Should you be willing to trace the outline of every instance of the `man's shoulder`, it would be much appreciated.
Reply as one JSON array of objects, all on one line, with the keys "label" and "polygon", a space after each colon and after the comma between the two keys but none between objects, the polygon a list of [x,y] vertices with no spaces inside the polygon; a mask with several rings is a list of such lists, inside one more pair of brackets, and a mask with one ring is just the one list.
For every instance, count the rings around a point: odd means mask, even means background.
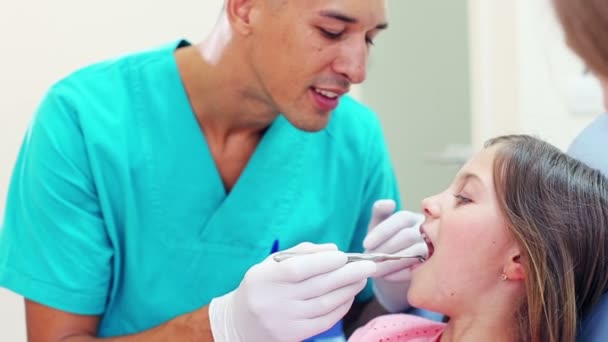
[{"label": "man's shoulder", "polygon": [[136,70],[139,71],[145,70],[146,67],[167,59],[172,56],[172,52],[184,41],[173,42],[143,50],[138,50],[102,60],[80,67],[71,72],[54,84],[51,89],[56,90],[84,92],[88,92],[92,91],[103,94],[103,91],[116,91],[124,87],[132,87],[132,71]]},{"label": "man's shoulder", "polygon": [[176,83],[177,74],[172,51],[178,45],[170,45],[144,51],[140,51],[94,63],[78,69],[52,85],[47,91],[37,109],[34,120],[37,124],[59,127],[66,132],[72,132],[86,136],[87,141],[92,141],[108,143],[118,135],[162,125],[166,123],[165,117],[159,117],[158,112],[166,107],[164,102],[170,98],[169,88]]}]

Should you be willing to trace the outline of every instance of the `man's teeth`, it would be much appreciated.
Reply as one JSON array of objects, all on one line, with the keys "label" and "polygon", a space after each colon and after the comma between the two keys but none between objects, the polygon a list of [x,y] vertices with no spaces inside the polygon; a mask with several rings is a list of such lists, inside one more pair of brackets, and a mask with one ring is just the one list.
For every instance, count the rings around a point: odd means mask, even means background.
[{"label": "man's teeth", "polygon": [[339,94],[329,91],[325,90],[317,89],[319,88],[314,88],[315,91],[320,94],[326,97],[331,98],[335,98],[339,96]]}]

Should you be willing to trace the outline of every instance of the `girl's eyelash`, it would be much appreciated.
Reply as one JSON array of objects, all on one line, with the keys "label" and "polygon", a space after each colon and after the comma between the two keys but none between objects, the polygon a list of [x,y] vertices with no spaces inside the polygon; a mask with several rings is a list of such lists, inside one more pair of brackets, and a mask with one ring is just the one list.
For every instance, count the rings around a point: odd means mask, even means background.
[{"label": "girl's eyelash", "polygon": [[460,194],[454,194],[455,199],[456,197],[457,203],[458,204],[466,204],[474,202],[469,198],[466,197]]}]

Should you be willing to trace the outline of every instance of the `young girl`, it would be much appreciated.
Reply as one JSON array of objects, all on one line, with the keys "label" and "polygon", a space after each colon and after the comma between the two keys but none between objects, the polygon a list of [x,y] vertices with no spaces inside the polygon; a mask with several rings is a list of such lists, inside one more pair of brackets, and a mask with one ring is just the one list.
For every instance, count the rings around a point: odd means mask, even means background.
[{"label": "young girl", "polygon": [[427,261],[414,268],[408,300],[414,306],[445,314],[449,319],[447,325],[408,315],[388,315],[377,318],[355,332],[349,341],[518,341],[551,342],[574,341],[578,322],[597,301],[608,286],[608,180],[597,171],[566,155],[550,145],[532,137],[519,135],[499,137],[488,142],[485,148],[463,167],[449,188],[437,195],[424,200],[422,206],[426,219],[420,229],[430,251]]}]

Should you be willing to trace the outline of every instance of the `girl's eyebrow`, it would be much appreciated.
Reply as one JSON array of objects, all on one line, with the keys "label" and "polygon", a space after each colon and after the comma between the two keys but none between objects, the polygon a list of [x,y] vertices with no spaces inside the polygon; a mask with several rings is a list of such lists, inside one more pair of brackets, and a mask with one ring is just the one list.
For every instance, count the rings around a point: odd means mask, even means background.
[{"label": "girl's eyebrow", "polygon": [[462,174],[459,176],[459,178],[463,185],[464,184],[470,181],[476,182],[480,184],[481,186],[485,188],[485,185],[481,178],[476,174],[471,172],[467,172]]}]

